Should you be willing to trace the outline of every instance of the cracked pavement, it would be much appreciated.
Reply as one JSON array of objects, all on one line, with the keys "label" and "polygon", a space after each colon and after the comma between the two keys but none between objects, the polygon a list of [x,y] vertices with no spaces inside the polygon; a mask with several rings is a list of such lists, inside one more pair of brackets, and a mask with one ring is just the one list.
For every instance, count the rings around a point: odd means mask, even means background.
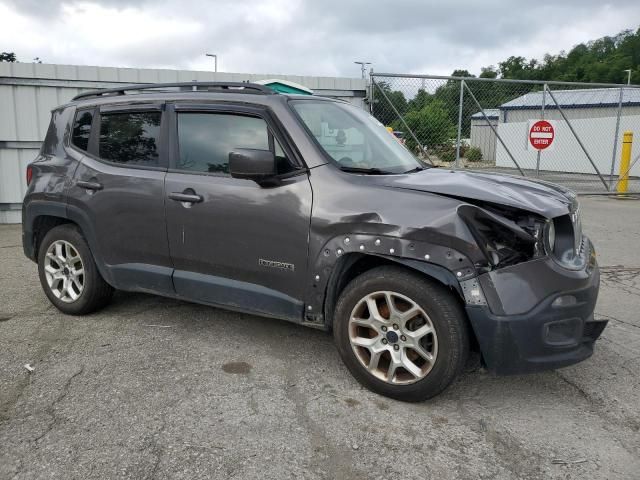
[{"label": "cracked pavement", "polygon": [[[333,478],[541,479],[636,479],[640,470],[640,239],[640,201],[583,197],[584,230],[595,242],[602,271],[602,284],[595,317],[610,319],[593,357],[580,364],[555,371],[526,376],[496,377],[472,368],[441,396],[424,403],[406,404],[384,398],[361,388],[342,365],[329,334],[291,324],[142,294],[117,293],[112,304],[102,312],[84,317],[65,317],[50,305],[38,283],[36,266],[22,255],[19,226],[0,226],[0,446],[0,479],[179,478]],[[23,366],[29,362],[36,369],[30,375]]]}]

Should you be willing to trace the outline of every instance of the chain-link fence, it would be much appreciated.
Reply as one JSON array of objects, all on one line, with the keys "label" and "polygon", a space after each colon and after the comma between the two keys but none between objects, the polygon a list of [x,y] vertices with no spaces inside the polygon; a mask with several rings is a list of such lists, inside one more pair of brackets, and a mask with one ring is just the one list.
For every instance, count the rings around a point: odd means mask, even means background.
[{"label": "chain-link fence", "polygon": [[[570,83],[372,73],[369,97],[372,114],[393,131],[409,149],[427,162],[446,167],[493,171],[532,177],[565,185],[580,193],[603,193],[620,191],[627,177],[627,192],[640,193],[640,87],[628,85]],[[635,134],[635,143],[623,149],[623,138],[628,141],[630,137],[625,131]],[[628,163],[624,157],[630,150],[631,154]]]}]

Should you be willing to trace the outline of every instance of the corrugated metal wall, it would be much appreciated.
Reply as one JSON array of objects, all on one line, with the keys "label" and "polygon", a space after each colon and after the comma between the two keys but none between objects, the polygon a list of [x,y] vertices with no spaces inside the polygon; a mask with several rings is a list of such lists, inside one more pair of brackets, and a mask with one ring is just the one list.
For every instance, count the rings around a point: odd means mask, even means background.
[{"label": "corrugated metal wall", "polygon": [[244,74],[220,72],[167,70],[163,69],[144,69],[22,63],[0,63],[0,223],[19,223],[21,203],[26,190],[25,177],[26,166],[36,155],[47,128],[51,110],[61,104],[68,102],[72,97],[85,90],[118,86],[123,83],[145,83],[203,81],[250,81],[277,78],[299,83],[313,90],[317,94],[345,99],[364,108],[365,79],[282,75],[270,74]]},{"label": "corrugated metal wall", "polygon": [[472,119],[470,126],[470,146],[479,148],[482,153],[482,157],[483,161],[495,161],[495,157],[497,138],[491,126],[492,125],[497,128],[499,122],[497,118],[495,119],[489,119],[489,122],[483,119]]},{"label": "corrugated metal wall", "polygon": [[[540,169],[546,171],[595,174],[595,170],[577,142],[567,123],[563,121],[558,121],[555,125],[555,136],[553,148],[541,151]],[[572,119],[571,125],[601,173],[608,176],[611,167],[613,144],[616,128],[616,116],[612,117]],[[537,151],[527,148],[529,129],[529,121],[510,122],[498,124],[498,134],[523,169],[535,169],[537,162]],[[620,122],[618,139],[626,131],[638,132],[640,124],[640,115],[631,116],[623,115]],[[513,162],[500,142],[496,144],[496,166],[512,168]],[[640,142],[633,141],[631,159],[640,154]],[[616,175],[619,171],[621,145],[618,144],[614,171]],[[631,176],[640,176],[640,161],[629,172]]]}]

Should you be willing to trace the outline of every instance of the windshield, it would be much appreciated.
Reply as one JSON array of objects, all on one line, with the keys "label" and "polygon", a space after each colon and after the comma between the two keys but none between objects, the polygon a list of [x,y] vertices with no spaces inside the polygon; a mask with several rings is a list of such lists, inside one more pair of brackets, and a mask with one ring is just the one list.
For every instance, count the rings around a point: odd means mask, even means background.
[{"label": "windshield", "polygon": [[424,167],[379,121],[361,109],[346,103],[327,101],[300,100],[291,102],[293,107],[326,153],[344,170],[361,171],[375,173],[401,173],[418,170]]}]

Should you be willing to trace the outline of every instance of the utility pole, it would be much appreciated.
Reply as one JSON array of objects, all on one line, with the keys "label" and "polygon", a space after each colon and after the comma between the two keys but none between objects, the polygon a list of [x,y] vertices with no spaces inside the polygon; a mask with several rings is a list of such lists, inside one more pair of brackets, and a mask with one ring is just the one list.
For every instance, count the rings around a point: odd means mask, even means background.
[{"label": "utility pole", "polygon": [[627,72],[628,76],[627,86],[628,85],[630,85],[631,79],[631,74],[632,70],[631,69],[627,69],[622,71]]},{"label": "utility pole", "polygon": [[355,64],[359,64],[361,67],[361,71],[362,79],[365,79],[366,77],[366,65],[371,65],[371,62],[355,61],[354,62]]},{"label": "utility pole", "polygon": [[206,53],[205,55],[209,57],[213,57],[214,61],[214,72],[217,72],[217,54]]}]

